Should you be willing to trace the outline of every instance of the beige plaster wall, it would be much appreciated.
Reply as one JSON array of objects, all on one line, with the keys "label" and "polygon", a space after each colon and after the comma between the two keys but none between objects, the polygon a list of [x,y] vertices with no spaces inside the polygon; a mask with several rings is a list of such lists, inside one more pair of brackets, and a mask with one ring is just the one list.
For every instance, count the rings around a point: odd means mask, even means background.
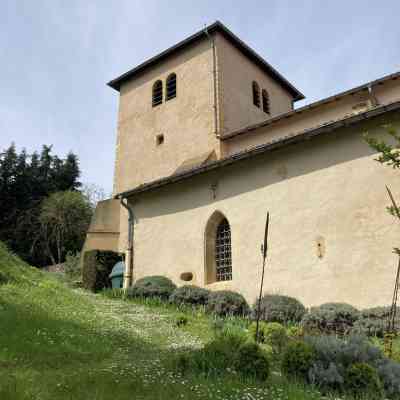
[{"label": "beige plaster wall", "polygon": [[[292,110],[292,96],[285,90],[277,82],[251,61],[227,40],[220,34],[216,34],[216,41],[218,58],[219,92],[221,104],[221,115],[222,133],[238,129],[267,119],[286,112]],[[258,108],[253,104],[252,87],[252,81],[256,81],[260,87],[260,97],[262,88],[268,91],[270,99],[270,115],[263,112],[262,107]]]},{"label": "beige plaster wall", "polygon": [[[370,98],[367,90],[359,93],[346,96],[339,98],[335,101],[324,104],[293,114],[288,118],[284,118],[274,123],[240,135],[224,141],[221,150],[224,155],[229,155],[251,147],[290,135],[298,133],[306,129],[317,127],[330,122],[338,120],[364,110],[366,108],[359,108],[361,103],[366,103],[370,106]],[[400,79],[396,80],[391,80],[374,87],[374,92],[379,104],[381,105],[400,100]]]},{"label": "beige plaster wall", "polygon": [[82,252],[96,249],[99,250],[108,250],[118,252],[119,248],[120,215],[120,205],[119,200],[110,199],[98,202],[87,233],[85,243]]},{"label": "beige plaster wall", "polygon": [[[361,132],[368,130],[376,134],[382,132],[381,125],[391,119],[400,127],[400,114],[393,114],[355,126],[276,152],[268,154],[155,191],[143,194],[133,201],[137,220],[135,226],[135,277],[139,278],[146,275],[162,274],[171,278],[178,284],[184,284],[179,279],[180,274],[187,271],[194,272],[194,284],[205,285],[205,228],[210,217],[217,209],[229,219],[232,233],[233,281],[208,285],[212,289],[226,288],[240,291],[252,303],[259,288],[261,265],[260,245],[262,241],[266,211],[271,212],[270,239],[270,250],[265,282],[265,292],[280,293],[297,297],[308,306],[330,301],[345,301],[360,307],[390,304],[397,260],[391,249],[398,245],[399,226],[384,208],[388,203],[384,185],[390,185],[396,197],[400,196],[398,188],[398,172],[373,161],[374,156],[361,137]],[[218,182],[215,200],[212,194],[211,185]],[[319,257],[318,243],[323,244],[323,258]]]},{"label": "beige plaster wall", "polygon": [[[213,62],[210,40],[204,39],[195,46],[189,48],[157,66],[148,69],[141,75],[121,86],[118,122],[117,157],[114,184],[114,193],[130,189],[140,184],[171,174],[186,160],[214,150],[218,151],[219,143],[214,131],[214,107],[212,66]],[[174,71],[177,76],[177,97],[152,108],[152,86],[157,79],[163,80],[164,97],[165,101],[165,82],[168,75]],[[156,135],[164,134],[164,144],[156,146]]]}]

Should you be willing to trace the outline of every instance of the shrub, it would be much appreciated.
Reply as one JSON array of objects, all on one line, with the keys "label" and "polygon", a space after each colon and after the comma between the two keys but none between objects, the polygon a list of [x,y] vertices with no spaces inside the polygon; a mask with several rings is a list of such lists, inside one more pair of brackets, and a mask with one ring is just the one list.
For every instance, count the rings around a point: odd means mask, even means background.
[{"label": "shrub", "polygon": [[377,348],[369,343],[364,337],[356,336],[352,336],[344,340],[331,335],[324,335],[322,336],[306,337],[305,341],[314,349],[315,359],[311,368],[308,374],[309,381],[323,391],[334,390],[344,390],[346,383],[347,370],[354,364],[368,364],[372,366],[379,366],[383,359],[382,352]]},{"label": "shrub", "polygon": [[394,361],[386,359],[379,363],[377,369],[386,394],[388,397],[397,399],[400,398],[400,364]]},{"label": "shrub", "polygon": [[308,373],[308,379],[310,383],[318,387],[322,392],[334,390],[342,390],[344,385],[344,380],[343,375],[339,370],[337,365],[331,362],[327,367],[319,361],[315,361],[312,366]]},{"label": "shrub", "polygon": [[353,394],[357,398],[358,398],[364,395],[368,395],[371,398],[381,399],[383,395],[382,384],[377,373],[376,369],[369,365],[365,363],[355,363],[348,368],[346,372],[345,382],[345,386],[347,390]]},{"label": "shrub", "polygon": [[77,280],[82,278],[82,272],[80,258],[80,254],[79,252],[75,254],[68,252],[66,256],[66,259],[64,263],[65,273],[70,279],[77,279]]},{"label": "shrub", "polygon": [[321,335],[323,336],[306,337],[305,341],[314,349],[315,353],[316,361],[319,361],[326,368],[332,363],[339,367],[339,373],[343,374],[345,369],[351,365],[357,363],[367,363],[373,365],[375,365],[383,359],[383,355],[380,349],[374,346],[367,341],[365,337],[357,336],[350,336],[345,340],[329,335]]},{"label": "shrub", "polygon": [[252,377],[261,380],[266,380],[269,375],[269,362],[267,356],[260,346],[255,343],[245,343],[239,347],[237,357],[234,364],[236,371],[245,376]]},{"label": "shrub", "polygon": [[112,269],[117,262],[121,260],[121,256],[117,253],[110,251],[104,251],[92,250],[84,253],[82,276],[83,288],[96,292],[104,288],[107,288],[111,286],[109,275],[111,273]]},{"label": "shrub", "polygon": [[134,285],[128,290],[128,297],[157,297],[163,299],[168,299],[172,293],[176,289],[176,285],[169,279],[163,276],[149,276],[140,279],[136,281]]},{"label": "shrub", "polygon": [[[370,336],[376,336],[382,338],[384,336],[391,307],[375,307],[367,309],[361,311],[359,320],[356,321],[353,328],[353,332]],[[395,321],[395,327],[396,331],[400,331],[400,308],[397,308],[396,313],[397,317]]]},{"label": "shrub", "polygon": [[243,316],[249,313],[249,307],[246,301],[243,296],[238,293],[231,291],[216,291],[210,293],[208,300],[207,307],[207,312],[212,312],[220,316],[238,315]]},{"label": "shrub", "polygon": [[189,373],[202,374],[206,376],[213,375],[222,375],[228,373],[235,373],[245,377],[249,377],[264,380],[269,376],[269,363],[266,355],[257,343],[249,343],[244,340],[244,337],[230,334],[218,337],[205,345],[203,349],[190,352],[179,356],[177,360],[176,365],[181,373]]},{"label": "shrub", "polygon": [[304,315],[302,321],[302,325],[306,332],[311,333],[324,333],[346,334],[350,332],[355,322],[359,317],[359,311],[349,304],[343,303],[326,303],[316,307],[311,308],[310,312]]},{"label": "shrub", "polygon": [[[265,331],[267,323],[263,321],[260,321],[259,324],[259,333],[258,331],[259,337],[259,342],[264,343],[265,343]],[[249,332],[252,339],[257,340],[256,333],[257,335],[257,326],[256,322],[252,322],[249,328]]]},{"label": "shrub", "polygon": [[174,290],[169,299],[170,302],[179,305],[185,304],[190,305],[204,305],[208,302],[209,290],[192,285],[184,285]]},{"label": "shrub", "polygon": [[299,378],[306,379],[315,359],[315,354],[313,348],[308,344],[302,341],[296,341],[288,344],[283,354],[282,359],[282,370],[286,375]]},{"label": "shrub", "polygon": [[302,327],[300,326],[293,325],[287,328],[287,335],[289,339],[299,339],[303,337],[304,335],[304,331]]},{"label": "shrub", "polygon": [[[261,342],[270,345],[272,349],[275,353],[281,352],[286,345],[288,340],[286,330],[284,326],[276,322],[268,323],[261,321],[259,325],[259,337]],[[256,340],[256,324],[254,321],[249,328],[252,337]]]},{"label": "shrub", "polygon": [[[290,322],[300,322],[306,311],[304,305],[296,299],[291,297],[280,295],[273,295],[269,294],[262,297],[260,307],[260,318],[265,321],[270,322],[277,322],[283,324]],[[258,303],[257,301],[253,308],[253,318],[256,318],[258,309]]]}]

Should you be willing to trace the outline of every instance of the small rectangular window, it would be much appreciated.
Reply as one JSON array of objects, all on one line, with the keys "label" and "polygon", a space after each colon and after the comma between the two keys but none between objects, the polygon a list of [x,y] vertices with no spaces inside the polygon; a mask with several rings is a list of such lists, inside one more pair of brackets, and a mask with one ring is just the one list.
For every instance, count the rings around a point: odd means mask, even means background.
[{"label": "small rectangular window", "polygon": [[158,146],[164,143],[164,135],[162,134],[160,134],[156,136],[156,145]]}]

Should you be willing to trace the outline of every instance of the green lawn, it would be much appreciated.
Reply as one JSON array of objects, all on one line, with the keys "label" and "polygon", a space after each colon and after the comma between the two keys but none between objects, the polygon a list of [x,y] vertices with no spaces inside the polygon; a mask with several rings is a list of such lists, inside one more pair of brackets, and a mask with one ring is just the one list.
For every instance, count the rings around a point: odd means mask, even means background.
[{"label": "green lawn", "polygon": [[194,376],[181,376],[173,371],[171,361],[180,349],[188,347],[199,347],[212,337],[212,318],[202,313],[187,313],[190,322],[184,327],[177,328],[175,322],[180,312],[171,307],[148,305],[138,302],[111,299],[69,287],[61,281],[24,264],[17,258],[9,254],[0,243],[0,283],[0,319],[0,400],[36,399],[40,400],[69,399],[73,400],[116,399],[144,400],[155,399],[276,399],[322,399],[318,392],[289,383],[275,371],[265,383],[245,381],[227,373],[223,378],[208,379]]}]

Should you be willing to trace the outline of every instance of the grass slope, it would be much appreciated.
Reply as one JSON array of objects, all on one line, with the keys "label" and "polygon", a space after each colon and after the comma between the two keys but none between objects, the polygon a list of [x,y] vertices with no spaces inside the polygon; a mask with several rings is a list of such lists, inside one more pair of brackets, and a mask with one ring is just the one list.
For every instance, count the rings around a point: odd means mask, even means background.
[{"label": "grass slope", "polygon": [[181,376],[173,372],[170,361],[181,347],[199,347],[212,336],[210,317],[203,314],[188,314],[189,322],[183,329],[175,326],[178,311],[170,307],[155,307],[135,302],[112,299],[68,287],[60,281],[25,264],[7,251],[0,242],[0,400],[35,399],[39,400],[70,399],[78,400],[117,399],[153,400],[158,399],[287,399],[321,399],[319,393],[288,383],[276,373],[264,384],[241,380],[234,376],[227,375],[223,378],[208,379],[194,376]]}]

